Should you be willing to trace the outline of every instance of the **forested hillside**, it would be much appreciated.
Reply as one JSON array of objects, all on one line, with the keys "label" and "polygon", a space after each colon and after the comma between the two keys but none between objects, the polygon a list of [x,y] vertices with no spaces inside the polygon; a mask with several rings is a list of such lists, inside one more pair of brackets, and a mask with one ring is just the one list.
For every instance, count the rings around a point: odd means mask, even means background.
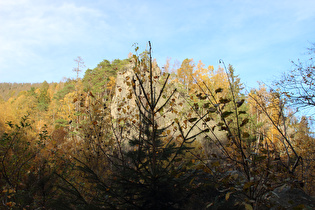
[{"label": "forested hillside", "polygon": [[40,83],[32,83],[34,84],[28,83],[0,83],[0,100],[2,100],[7,101],[9,98],[18,96],[19,93],[23,91],[27,91],[31,89],[32,87],[37,88],[40,86]]},{"label": "forested hillside", "polygon": [[[262,85],[257,89],[245,91],[241,79],[231,64],[226,66],[222,60],[218,70],[191,59],[185,59],[178,68],[172,67],[170,60],[160,69],[151,57],[151,49],[127,59],[103,60],[93,69],[86,69],[83,78],[68,79],[59,83],[18,84],[4,83],[0,84],[0,134],[1,138],[0,151],[0,190],[1,208],[8,209],[204,209],[261,209],[294,207],[300,209],[312,207],[314,201],[307,195],[314,195],[314,163],[315,145],[314,136],[310,126],[312,119],[308,116],[297,117],[294,107],[293,93],[281,87],[272,88]],[[111,115],[113,99],[119,96],[121,105],[117,105],[117,112],[125,114],[124,118],[116,119]],[[288,192],[293,192],[298,198],[283,203],[277,201]],[[117,74],[124,79],[123,83],[132,91],[125,93],[121,86],[116,85]],[[307,79],[314,79],[314,70],[306,73]],[[130,107],[128,100],[133,100],[134,108]],[[175,116],[172,120],[168,119],[162,120],[166,116]],[[131,76],[123,76],[126,71],[132,72]]]}]

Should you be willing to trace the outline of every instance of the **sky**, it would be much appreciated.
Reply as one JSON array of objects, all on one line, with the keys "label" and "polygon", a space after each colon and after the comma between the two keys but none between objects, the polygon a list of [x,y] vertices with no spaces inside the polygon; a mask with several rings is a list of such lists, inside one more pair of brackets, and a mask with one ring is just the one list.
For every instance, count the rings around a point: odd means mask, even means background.
[{"label": "sky", "polygon": [[[93,69],[103,60],[126,59],[130,52],[134,52],[134,43],[138,43],[141,52],[146,49],[148,40],[152,45],[152,54],[161,68],[166,62],[167,58],[171,58],[171,62],[177,61],[181,62],[186,58],[192,58],[197,63],[200,59],[206,66],[213,65],[217,70],[220,58],[227,64],[231,64],[247,88],[254,88],[258,86],[257,80],[268,84],[277,79],[285,72],[293,68],[291,61],[303,60],[308,49],[315,40],[315,0],[309,0],[179,0],[133,0],[9,0],[0,0],[0,82],[32,83],[45,81],[50,82],[58,82],[65,78],[76,78],[76,73],[72,71],[76,64],[74,60],[79,56],[83,59],[86,67]],[[80,76],[84,76],[83,71]]]}]

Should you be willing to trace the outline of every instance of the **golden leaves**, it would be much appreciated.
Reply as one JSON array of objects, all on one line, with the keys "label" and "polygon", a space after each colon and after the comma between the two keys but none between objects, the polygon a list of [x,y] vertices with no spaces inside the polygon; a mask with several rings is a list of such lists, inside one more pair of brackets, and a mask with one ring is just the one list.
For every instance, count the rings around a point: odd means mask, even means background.
[{"label": "golden leaves", "polygon": [[245,209],[248,210],[253,210],[253,207],[249,204],[245,203],[244,206],[245,204]]},{"label": "golden leaves", "polygon": [[241,100],[236,102],[237,106],[238,107],[242,106],[242,105],[245,101],[245,99],[241,99]]},{"label": "golden leaves", "polygon": [[242,127],[248,123],[249,121],[248,117],[247,119],[246,117],[242,122],[240,126],[241,127]]},{"label": "golden leaves", "polygon": [[187,120],[190,122],[191,123],[195,122],[198,118],[191,118]]},{"label": "golden leaves", "polygon": [[233,112],[229,111],[226,111],[222,113],[221,116],[223,118],[225,118],[231,115]]},{"label": "golden leaves", "polygon": [[130,93],[127,95],[127,99],[132,99],[132,93]]},{"label": "golden leaves", "polygon": [[217,88],[215,91],[215,93],[219,93],[223,91],[223,89],[221,88]]},{"label": "golden leaves", "polygon": [[233,192],[228,192],[225,196],[225,200],[227,201],[230,197],[230,196],[232,193]]},{"label": "golden leaves", "polygon": [[219,101],[220,103],[225,104],[229,103],[231,100],[226,98],[220,98]]}]

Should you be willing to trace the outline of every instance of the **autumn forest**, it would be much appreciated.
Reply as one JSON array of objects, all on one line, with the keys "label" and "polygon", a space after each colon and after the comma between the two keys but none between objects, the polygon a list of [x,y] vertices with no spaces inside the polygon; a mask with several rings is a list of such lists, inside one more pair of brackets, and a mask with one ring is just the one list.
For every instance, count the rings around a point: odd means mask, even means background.
[{"label": "autumn forest", "polygon": [[186,59],[179,63],[168,59],[161,68],[152,57],[150,47],[141,53],[138,48],[125,59],[103,60],[94,69],[85,69],[83,59],[79,57],[75,59],[73,78],[66,78],[60,82],[24,83],[0,83],[0,209],[271,209],[314,209],[315,183],[315,140],[312,113],[315,106],[315,71],[313,61],[315,48],[308,49],[310,60],[293,62],[294,70],[286,72],[272,84],[261,83],[259,88],[246,90],[234,66],[220,61],[220,67],[206,66],[200,61]]}]

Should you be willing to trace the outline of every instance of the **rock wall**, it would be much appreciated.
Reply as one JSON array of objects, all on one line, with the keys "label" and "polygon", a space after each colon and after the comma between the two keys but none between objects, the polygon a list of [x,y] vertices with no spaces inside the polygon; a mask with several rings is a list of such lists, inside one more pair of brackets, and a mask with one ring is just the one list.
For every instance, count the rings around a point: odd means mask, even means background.
[{"label": "rock wall", "polygon": [[[137,69],[139,77],[142,82],[145,91],[141,90],[138,79],[136,77],[134,68],[134,64],[130,64],[117,74],[115,95],[114,95],[111,106],[111,113],[114,123],[116,135],[124,147],[128,146],[128,141],[138,135],[139,121],[139,109],[136,102],[136,94],[139,95],[143,102],[145,104],[144,91],[148,94],[150,93],[149,71],[144,68]],[[157,113],[156,113],[155,118],[159,128],[163,128],[168,127],[165,133],[169,136],[179,140],[181,139],[181,134],[175,121],[178,121],[182,127],[185,135],[192,136],[200,132],[207,127],[203,121],[198,122],[196,126],[192,129],[191,128],[194,122],[190,122],[189,119],[195,118],[199,118],[186,101],[183,95],[177,91],[173,94],[177,84],[167,84],[157,104],[156,109],[157,111],[168,99],[172,95],[172,96],[166,106]],[[157,100],[159,96],[167,75],[161,73],[161,71],[158,66],[153,66],[153,82],[154,98]],[[210,139],[214,140],[216,139],[211,132],[200,134],[196,139],[208,153],[213,153],[213,150],[217,150],[215,145]],[[226,138],[224,132],[215,131],[217,136],[222,139]],[[213,121],[208,121],[207,123],[209,127],[213,127],[216,123]],[[134,83],[136,91],[132,88]],[[209,136],[206,139],[205,136]]]}]

